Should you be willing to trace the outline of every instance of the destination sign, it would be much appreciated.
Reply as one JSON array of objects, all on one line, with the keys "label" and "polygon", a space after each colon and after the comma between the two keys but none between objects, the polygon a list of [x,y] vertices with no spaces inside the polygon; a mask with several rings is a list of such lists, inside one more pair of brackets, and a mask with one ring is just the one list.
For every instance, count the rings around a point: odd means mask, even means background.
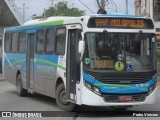
[{"label": "destination sign", "polygon": [[93,60],[93,68],[103,69],[106,68],[113,68],[113,63],[112,65],[113,61],[109,60]]},{"label": "destination sign", "polygon": [[91,28],[107,28],[124,29],[122,28],[127,29],[153,29],[154,27],[153,22],[149,19],[140,19],[134,18],[136,19],[131,18],[133,19],[129,18],[91,18],[88,23],[88,27]]}]

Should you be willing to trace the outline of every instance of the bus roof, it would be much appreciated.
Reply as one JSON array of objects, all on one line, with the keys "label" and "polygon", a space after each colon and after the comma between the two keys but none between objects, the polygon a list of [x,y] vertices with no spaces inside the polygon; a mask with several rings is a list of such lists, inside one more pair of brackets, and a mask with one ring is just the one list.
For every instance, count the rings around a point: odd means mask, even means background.
[{"label": "bus roof", "polygon": [[47,24],[54,22],[52,21],[57,21],[57,23],[62,23],[63,25],[62,21],[66,20],[77,19],[85,18],[96,17],[114,17],[129,18],[147,18],[143,16],[128,15],[124,14],[94,14],[90,16],[86,16],[74,17],[68,17],[70,16],[66,17],[60,16],[45,18],[47,19],[38,19],[29,21],[23,24],[25,25],[22,26],[31,25],[40,25],[44,24],[45,25],[44,23],[49,23]]},{"label": "bus roof", "polygon": [[40,19],[32,20],[27,22],[23,24],[23,26],[30,25],[47,25],[44,23],[48,23],[46,24],[48,25],[53,23],[53,21],[57,21],[57,25],[59,23],[63,23],[61,22],[65,20],[69,20],[74,19],[79,17],[67,17],[59,16],[55,16],[57,17],[52,17]]},{"label": "bus roof", "polygon": [[27,29],[31,29],[39,27],[47,26],[56,25],[60,25],[72,23],[76,23],[74,22],[76,21],[80,22],[82,18],[87,19],[94,17],[111,17],[115,18],[113,17],[118,18],[145,18],[143,19],[147,18],[150,19],[150,18],[142,16],[129,15],[116,13],[114,14],[95,14],[88,16],[73,17],[65,16],[59,16],[46,18],[44,19],[45,18],[41,19],[31,20],[25,23],[21,26],[11,27],[5,29],[5,31],[11,31],[18,30]]}]

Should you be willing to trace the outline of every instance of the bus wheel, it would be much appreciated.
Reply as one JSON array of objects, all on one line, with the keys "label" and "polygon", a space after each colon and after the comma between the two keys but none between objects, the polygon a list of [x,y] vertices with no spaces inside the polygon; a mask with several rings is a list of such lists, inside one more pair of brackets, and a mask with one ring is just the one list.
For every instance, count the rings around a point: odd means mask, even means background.
[{"label": "bus wheel", "polygon": [[21,74],[18,74],[17,79],[17,90],[18,96],[22,97],[20,96],[26,96],[27,94],[27,90],[24,89],[22,83],[22,78]]},{"label": "bus wheel", "polygon": [[62,110],[70,111],[74,110],[74,109],[76,105],[73,103],[68,102],[66,99],[66,92],[65,88],[63,84],[61,84],[57,87],[56,92],[56,102],[59,108],[64,109]]}]

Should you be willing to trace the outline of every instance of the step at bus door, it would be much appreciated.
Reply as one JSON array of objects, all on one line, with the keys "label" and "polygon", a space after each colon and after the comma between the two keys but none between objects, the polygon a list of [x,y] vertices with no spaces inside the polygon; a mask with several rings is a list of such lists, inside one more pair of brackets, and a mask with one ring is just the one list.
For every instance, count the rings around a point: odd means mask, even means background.
[{"label": "step at bus door", "polygon": [[80,30],[76,29],[73,29],[69,30],[68,44],[67,44],[68,46],[67,51],[67,55],[66,72],[67,72],[66,75],[67,80],[66,85],[67,95],[67,99],[72,100],[70,101],[75,101],[76,103],[76,83],[79,83],[80,81],[80,54],[78,52],[78,48],[79,40],[82,38],[79,38],[79,33],[81,36],[81,34]]},{"label": "step at bus door", "polygon": [[34,74],[34,49],[35,37],[35,33],[28,33],[27,42],[27,54],[26,69],[27,67],[26,72],[27,86],[27,88],[31,88],[32,89],[33,88],[33,84],[34,76],[33,78]]}]

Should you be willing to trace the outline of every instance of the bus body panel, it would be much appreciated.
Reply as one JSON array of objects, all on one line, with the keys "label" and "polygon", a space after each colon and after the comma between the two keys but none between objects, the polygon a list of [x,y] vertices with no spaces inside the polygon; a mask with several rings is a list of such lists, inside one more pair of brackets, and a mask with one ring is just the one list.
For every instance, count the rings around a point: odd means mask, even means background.
[{"label": "bus body panel", "polygon": [[56,73],[57,75],[57,69],[56,64],[57,66],[58,56],[56,55],[39,55],[35,54],[34,63],[34,81],[33,85],[34,85],[33,89],[37,92],[39,92],[45,94],[49,96],[53,96],[53,90],[51,89],[55,89],[53,87],[54,82],[57,78],[56,75],[57,77]]},{"label": "bus body panel", "polygon": [[[21,54],[22,55],[15,53],[11,54],[9,53],[5,53],[4,60],[5,58],[4,63],[4,67],[5,65],[4,70],[5,78],[6,80],[11,82],[12,84],[16,85],[16,76],[19,69],[20,71],[21,72],[23,77],[25,77],[26,65],[26,56]],[[24,86],[26,89],[25,83]]]}]

